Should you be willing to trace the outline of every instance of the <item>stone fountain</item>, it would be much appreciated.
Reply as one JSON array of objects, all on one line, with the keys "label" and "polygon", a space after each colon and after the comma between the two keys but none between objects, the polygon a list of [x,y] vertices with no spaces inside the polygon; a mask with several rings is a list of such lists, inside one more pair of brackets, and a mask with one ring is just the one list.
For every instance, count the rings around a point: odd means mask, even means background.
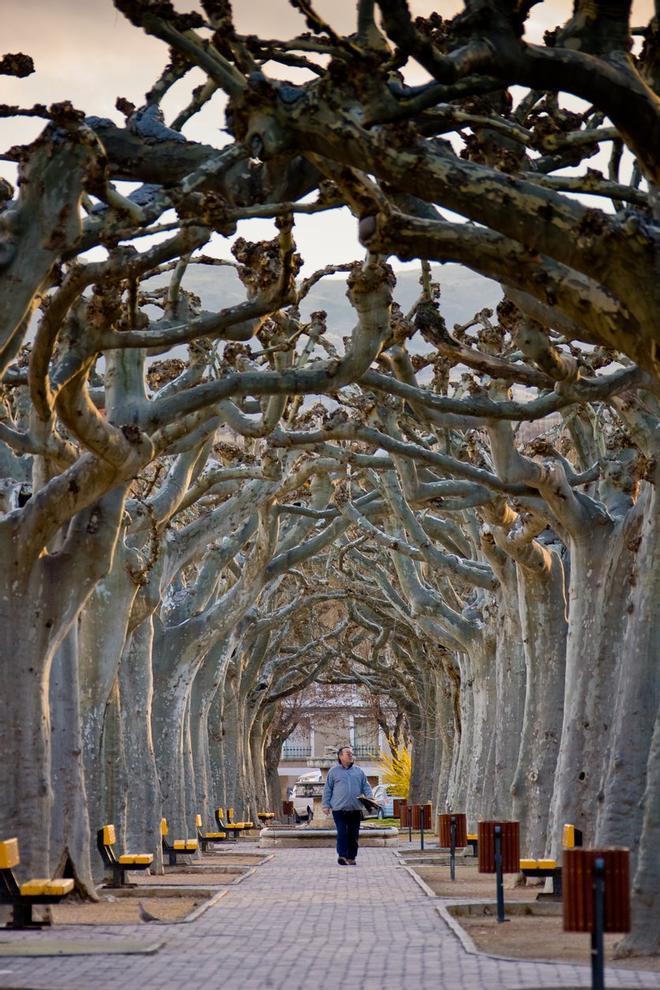
[{"label": "stone fountain", "polygon": [[[296,793],[300,796],[310,799],[313,814],[312,821],[296,827],[284,826],[270,826],[260,831],[259,847],[333,847],[336,842],[336,831],[333,818],[324,814],[322,808],[322,796],[329,770],[337,761],[336,751],[335,747],[326,747],[324,757],[307,759],[307,765],[311,768],[320,768],[322,777],[321,781],[296,783]],[[362,827],[360,834],[360,846],[396,846],[398,842],[398,828],[384,828],[367,825]]]}]

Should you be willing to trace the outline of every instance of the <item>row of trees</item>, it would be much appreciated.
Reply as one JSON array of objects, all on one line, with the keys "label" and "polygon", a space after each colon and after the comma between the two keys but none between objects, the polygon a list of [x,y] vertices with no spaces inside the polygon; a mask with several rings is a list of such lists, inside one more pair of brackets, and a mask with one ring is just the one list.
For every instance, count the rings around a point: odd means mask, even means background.
[{"label": "row of trees", "polygon": [[[635,863],[635,926],[626,947],[656,952],[660,917],[658,441],[657,22],[642,29],[644,47],[632,57],[628,9],[578,0],[572,19],[538,46],[524,39],[528,6],[471,0],[455,19],[411,19],[405,0],[359,1],[354,35],[341,36],[304,0],[296,1],[310,31],[290,40],[241,37],[224,0],[204,0],[200,10],[183,15],[163,0],[115,0],[130,21],[170,45],[170,61],[138,109],[120,100],[126,126],[85,116],[70,104],[3,110],[48,119],[33,145],[9,152],[19,163],[19,189],[2,186],[0,277],[0,460],[3,475],[0,526],[0,742],[4,757],[0,833],[19,834],[25,867],[36,874],[71,868],[83,889],[94,891],[90,831],[113,819],[131,846],[157,849],[161,813],[180,831],[219,802],[238,804],[251,814],[276,801],[276,765],[283,740],[295,727],[295,698],[313,682],[357,682],[393,700],[413,744],[413,798],[432,795],[437,807],[520,818],[529,854],[557,854],[562,821],[575,821],[590,842],[630,845]],[[343,207],[353,211],[367,257],[300,278],[294,215]],[[217,265],[207,246],[254,216],[273,218],[278,230],[272,241],[233,244],[246,301],[209,313],[188,286],[195,265]],[[451,260],[501,282],[504,297],[496,313],[482,309],[448,332],[430,262]],[[321,310],[303,320],[301,304],[320,278],[345,272],[354,326],[331,328]],[[231,140],[221,149],[186,140],[185,124],[210,100],[224,103]],[[389,255],[420,260],[420,297],[407,313],[396,305]],[[165,123],[160,103],[197,65],[208,77],[176,119]],[[0,71],[21,76],[31,69],[29,57],[14,55],[0,61]],[[413,62],[429,75],[421,87],[405,82]],[[607,158],[607,176],[584,165],[596,155]]]}]

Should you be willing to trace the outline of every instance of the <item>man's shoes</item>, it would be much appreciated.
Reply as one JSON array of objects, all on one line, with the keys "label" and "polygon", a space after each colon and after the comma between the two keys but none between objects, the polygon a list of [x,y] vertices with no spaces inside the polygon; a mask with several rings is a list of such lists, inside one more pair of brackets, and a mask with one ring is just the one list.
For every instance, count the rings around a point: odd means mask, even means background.
[{"label": "man's shoes", "polygon": [[339,856],[338,855],[337,861],[339,865],[347,865],[350,861],[343,857]]},{"label": "man's shoes", "polygon": [[346,859],[345,863],[346,862],[349,865],[356,865],[356,860],[354,859]]}]

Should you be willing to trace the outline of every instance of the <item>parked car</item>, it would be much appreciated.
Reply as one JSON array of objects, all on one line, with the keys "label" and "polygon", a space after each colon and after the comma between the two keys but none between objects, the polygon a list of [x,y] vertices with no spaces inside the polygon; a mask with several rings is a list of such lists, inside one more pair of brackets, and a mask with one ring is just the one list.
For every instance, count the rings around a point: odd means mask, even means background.
[{"label": "parked car", "polygon": [[381,806],[378,812],[375,812],[366,816],[368,818],[388,818],[393,817],[393,800],[388,791],[388,785],[380,784],[373,788],[373,799],[378,802]]},{"label": "parked car", "polygon": [[298,777],[292,791],[290,799],[293,803],[295,816],[297,821],[308,820],[308,807],[313,807],[313,799],[308,792],[309,788],[303,785],[318,783],[322,781],[322,775],[320,769],[315,769]]}]

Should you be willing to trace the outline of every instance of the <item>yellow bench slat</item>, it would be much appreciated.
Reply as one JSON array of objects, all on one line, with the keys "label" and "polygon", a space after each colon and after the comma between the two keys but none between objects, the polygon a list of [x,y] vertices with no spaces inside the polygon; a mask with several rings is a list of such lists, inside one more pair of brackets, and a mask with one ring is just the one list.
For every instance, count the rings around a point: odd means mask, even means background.
[{"label": "yellow bench slat", "polygon": [[53,895],[63,896],[71,892],[74,887],[74,880],[71,878],[64,878],[60,879],[50,880],[47,885],[47,893]]},{"label": "yellow bench slat", "polygon": [[19,864],[20,860],[18,842],[17,837],[13,837],[0,842],[0,869],[11,869]]},{"label": "yellow bench slat", "polygon": [[523,870],[553,870],[557,868],[557,862],[553,859],[520,859],[520,869]]},{"label": "yellow bench slat", "polygon": [[118,861],[120,865],[150,865],[153,861],[153,854],[126,854],[118,857]]},{"label": "yellow bench slat", "polygon": [[204,834],[204,838],[207,839],[221,840],[225,839],[225,832],[209,832]]},{"label": "yellow bench slat", "polygon": [[23,896],[37,896],[44,895],[49,882],[49,878],[34,878],[20,885],[20,894]]},{"label": "yellow bench slat", "polygon": [[61,879],[51,880],[47,878],[34,878],[20,885],[20,894],[23,896],[64,896],[73,890],[74,884],[73,879]]},{"label": "yellow bench slat", "polygon": [[468,833],[467,835],[467,839],[470,840],[477,840],[478,838],[478,833]]},{"label": "yellow bench slat", "polygon": [[175,840],[172,844],[173,849],[179,851],[196,851],[198,847],[198,843],[197,840]]}]

